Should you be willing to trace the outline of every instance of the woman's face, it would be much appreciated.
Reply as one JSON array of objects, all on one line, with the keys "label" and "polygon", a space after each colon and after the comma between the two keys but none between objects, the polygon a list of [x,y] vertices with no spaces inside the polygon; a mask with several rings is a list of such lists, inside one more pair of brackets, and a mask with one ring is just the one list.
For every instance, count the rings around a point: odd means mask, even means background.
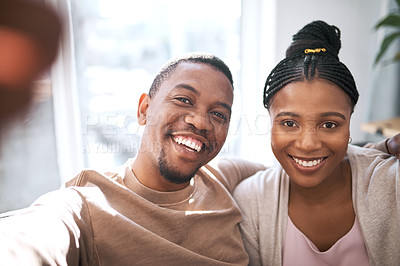
[{"label": "woman's face", "polygon": [[299,82],[294,82],[287,85],[275,94],[269,110],[272,124],[271,141],[273,153],[293,182],[302,187],[308,188],[315,187],[332,177],[334,172],[346,154],[350,134],[349,130],[352,108],[349,96],[335,84],[320,79],[311,81]]}]

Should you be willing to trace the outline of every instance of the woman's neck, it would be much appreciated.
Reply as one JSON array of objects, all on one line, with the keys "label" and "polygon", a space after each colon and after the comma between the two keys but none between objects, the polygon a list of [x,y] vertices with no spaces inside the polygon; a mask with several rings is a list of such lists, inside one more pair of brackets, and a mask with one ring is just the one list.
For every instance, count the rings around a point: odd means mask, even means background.
[{"label": "woman's neck", "polygon": [[321,183],[317,186],[309,188],[302,187],[291,181],[290,181],[289,204],[296,202],[297,203],[302,203],[308,206],[319,206],[328,204],[336,204],[341,201],[351,199],[351,190],[352,186],[351,181],[351,170],[349,162],[347,158],[344,158],[342,162],[338,166],[332,174]]}]

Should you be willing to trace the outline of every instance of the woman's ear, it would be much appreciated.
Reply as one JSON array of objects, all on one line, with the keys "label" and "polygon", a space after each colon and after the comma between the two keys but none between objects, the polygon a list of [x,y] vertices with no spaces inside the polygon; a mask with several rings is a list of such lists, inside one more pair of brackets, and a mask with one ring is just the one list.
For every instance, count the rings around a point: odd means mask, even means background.
[{"label": "woman's ear", "polygon": [[149,97],[147,94],[143,93],[140,97],[138,106],[137,115],[139,125],[145,125],[146,123],[146,119],[147,111],[149,104]]}]

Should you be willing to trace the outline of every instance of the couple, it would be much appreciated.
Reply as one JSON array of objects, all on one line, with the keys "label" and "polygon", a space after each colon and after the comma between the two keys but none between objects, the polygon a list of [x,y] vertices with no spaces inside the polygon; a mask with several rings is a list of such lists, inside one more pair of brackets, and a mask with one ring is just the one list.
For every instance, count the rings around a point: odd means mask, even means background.
[{"label": "couple", "polygon": [[[267,79],[264,94],[264,104],[270,113],[272,126],[272,149],[281,166],[268,169],[261,165],[237,159],[221,160],[215,169],[206,164],[218,154],[227,136],[233,99],[233,82],[229,68],[215,56],[193,54],[169,62],[156,77],[148,93],[140,97],[137,113],[139,123],[145,127],[138,155],[116,171],[104,174],[91,170],[84,170],[61,189],[42,196],[29,208],[6,214],[0,221],[0,260],[7,265],[245,265],[292,265],[304,261],[320,265],[321,260],[344,259],[344,263],[351,263],[355,258],[372,265],[393,265],[399,262],[398,247],[399,219],[396,197],[399,174],[399,162],[387,153],[396,154],[396,138],[374,145],[380,150],[360,148],[348,145],[350,120],[358,95],[351,73],[339,60],[340,30],[319,20],[307,25],[296,35],[285,59],[280,62]],[[331,251],[335,253],[328,258],[318,257]]]}]

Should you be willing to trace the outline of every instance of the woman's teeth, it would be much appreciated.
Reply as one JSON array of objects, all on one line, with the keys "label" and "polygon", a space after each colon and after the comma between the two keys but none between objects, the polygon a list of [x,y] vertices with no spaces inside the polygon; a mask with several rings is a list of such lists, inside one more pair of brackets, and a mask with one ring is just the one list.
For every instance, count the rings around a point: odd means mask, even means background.
[{"label": "woman's teeth", "polygon": [[324,158],[315,160],[307,161],[298,159],[294,157],[292,157],[294,161],[298,164],[302,166],[307,167],[315,166],[319,164],[325,159],[322,159]]}]

